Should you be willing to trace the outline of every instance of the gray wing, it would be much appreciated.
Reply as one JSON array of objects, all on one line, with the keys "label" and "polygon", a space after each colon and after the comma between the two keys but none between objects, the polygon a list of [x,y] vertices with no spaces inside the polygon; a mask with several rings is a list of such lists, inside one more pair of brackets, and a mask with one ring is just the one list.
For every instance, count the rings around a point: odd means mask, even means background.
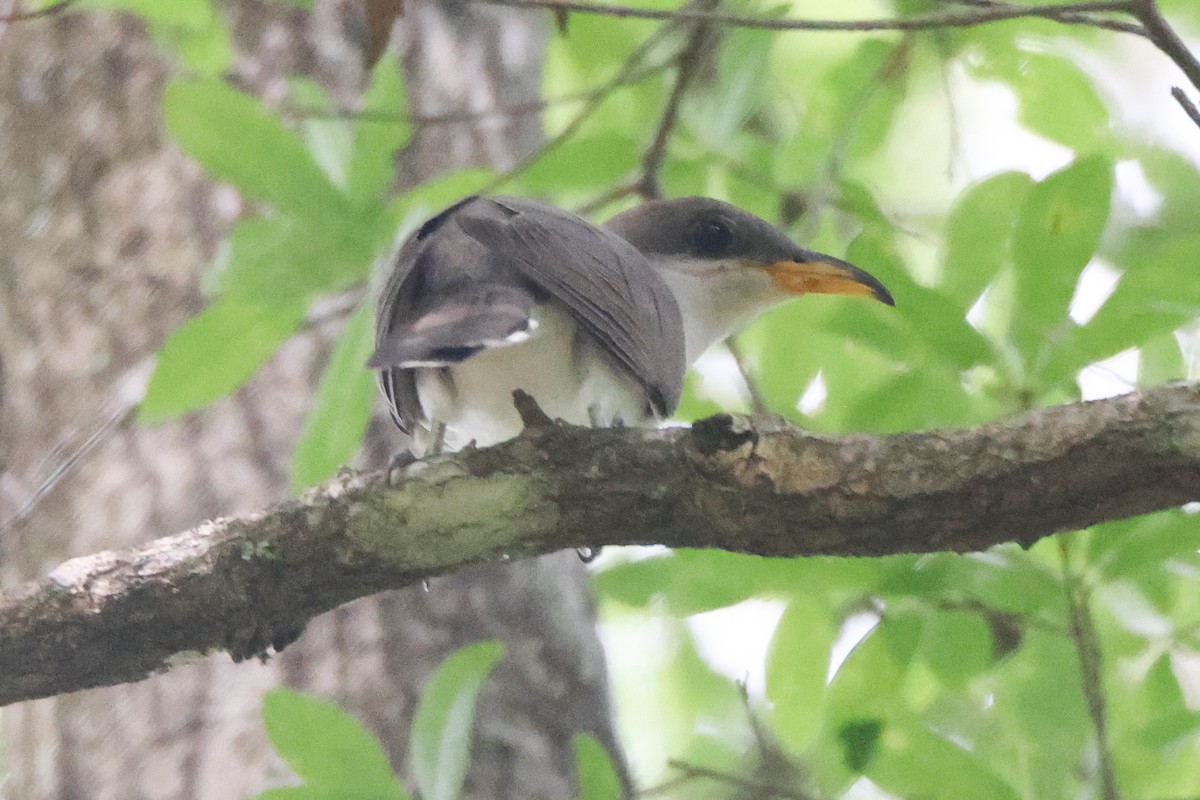
[{"label": "gray wing", "polygon": [[614,362],[645,387],[653,408],[660,414],[669,414],[679,402],[686,367],[682,318],[673,294],[643,254],[622,238],[579,217],[533,201],[513,198],[496,198],[486,213],[476,213],[476,207],[467,208],[457,219],[459,226],[487,249],[511,265],[564,306],[583,329],[601,343]]},{"label": "gray wing", "polygon": [[366,366],[374,369],[389,368],[446,367],[462,361],[485,348],[506,346],[523,340],[529,335],[535,300],[529,292],[518,287],[483,283],[462,285],[444,302],[426,310],[405,326],[394,328],[378,339],[376,349]]},{"label": "gray wing", "polygon": [[531,292],[496,269],[485,249],[453,223],[467,207],[490,202],[470,196],[427,221],[402,244],[391,258],[392,270],[377,305],[375,350],[367,366],[380,370],[379,383],[389,402],[393,419],[403,431],[411,433],[415,424],[425,418],[416,390],[416,367],[444,367],[463,360],[484,348],[509,344],[527,330],[535,302]]},{"label": "gray wing", "polygon": [[653,408],[660,414],[671,413],[679,400],[685,368],[682,320],[672,293],[643,255],[625,240],[578,217],[525,199],[469,197],[429,220],[403,244],[393,259],[393,271],[380,297],[377,314],[376,349],[368,365],[381,370],[380,381],[397,424],[407,432],[423,415],[417,395],[414,368],[452,365],[485,348],[508,345],[528,331],[535,304],[547,296],[558,301],[585,332],[597,340],[615,364],[644,386]]}]

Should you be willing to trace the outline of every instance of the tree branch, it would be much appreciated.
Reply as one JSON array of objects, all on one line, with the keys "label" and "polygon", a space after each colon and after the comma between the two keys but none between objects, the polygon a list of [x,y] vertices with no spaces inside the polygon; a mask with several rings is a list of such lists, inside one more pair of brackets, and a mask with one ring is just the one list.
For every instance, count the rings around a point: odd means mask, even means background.
[{"label": "tree branch", "polygon": [[1189,50],[1183,41],[1162,15],[1155,0],[1132,0],[1130,13],[1137,18],[1144,28],[1149,39],[1157,48],[1171,59],[1187,77],[1195,88],[1200,89],[1200,61]]},{"label": "tree branch", "polygon": [[[1132,0],[1131,13],[1139,20],[1151,42],[1175,63],[1196,89],[1200,89],[1200,60],[1194,55],[1161,13],[1156,0]],[[1183,90],[1174,86],[1170,92],[1191,120],[1200,126],[1200,113],[1193,102]]]},{"label": "tree branch", "polygon": [[[1113,19],[1094,16],[1094,12],[1068,12],[1053,15],[1054,21],[1062,23],[1092,27],[1146,37],[1147,33],[1140,24],[1120,21]],[[965,6],[1018,8],[1017,4],[1002,2],[995,0],[948,0]]]},{"label": "tree branch", "polygon": [[661,543],[677,547],[710,547],[769,556],[853,555],[980,550],[1005,540],[1029,544],[1051,533],[1171,507],[1200,498],[1200,386],[1176,385],[1098,402],[1055,407],[973,430],[832,438],[807,435],[780,421],[713,417],[687,429],[589,429],[558,425],[534,427],[509,443],[401,465],[389,472],[347,473],[302,498],[244,518],[218,520],[138,548],[66,561],[43,580],[0,598],[0,704],[137,679],[168,667],[181,653],[225,649],[236,659],[263,656],[293,641],[310,618],[352,599],[479,563],[589,545]]}]

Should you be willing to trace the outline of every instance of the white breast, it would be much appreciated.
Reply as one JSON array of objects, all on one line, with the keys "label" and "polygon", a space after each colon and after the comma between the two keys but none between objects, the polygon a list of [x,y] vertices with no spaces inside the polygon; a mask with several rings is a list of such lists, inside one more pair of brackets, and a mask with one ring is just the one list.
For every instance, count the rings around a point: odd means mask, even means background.
[{"label": "white breast", "polygon": [[562,312],[543,305],[536,318],[537,327],[524,342],[482,351],[450,369],[419,369],[416,383],[419,400],[429,420],[446,424],[445,448],[458,449],[473,441],[479,446],[491,445],[518,435],[522,426],[513,404],[512,392],[520,388],[532,396],[550,417],[578,425],[623,423],[637,426],[647,421],[645,394],[636,382],[615,371],[598,352],[599,345],[589,339],[575,336],[576,326]]}]

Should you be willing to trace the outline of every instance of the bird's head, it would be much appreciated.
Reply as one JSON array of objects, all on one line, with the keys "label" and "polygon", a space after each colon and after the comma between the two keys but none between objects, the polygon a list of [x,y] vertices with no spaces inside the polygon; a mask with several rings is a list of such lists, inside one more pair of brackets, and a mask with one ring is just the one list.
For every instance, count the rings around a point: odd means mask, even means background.
[{"label": "bird's head", "polygon": [[660,272],[677,298],[684,318],[689,362],[718,340],[739,329],[764,310],[799,295],[817,293],[870,297],[893,306],[893,297],[879,280],[860,268],[839,259],[802,248],[770,223],[724,202],[708,198],[690,197],[649,202],[614,217],[606,226],[640,250]]}]

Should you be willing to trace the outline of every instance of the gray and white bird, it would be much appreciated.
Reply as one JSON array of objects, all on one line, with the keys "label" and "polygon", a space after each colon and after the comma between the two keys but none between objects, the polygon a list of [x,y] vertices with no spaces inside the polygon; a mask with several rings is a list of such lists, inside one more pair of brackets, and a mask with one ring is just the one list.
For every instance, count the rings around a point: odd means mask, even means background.
[{"label": "gray and white bird", "polygon": [[377,370],[397,425],[428,447],[432,431],[444,426],[444,444],[453,450],[471,441],[482,447],[515,436],[522,428],[512,400],[516,388],[531,395],[549,416],[577,424],[641,424],[670,415],[680,399],[685,369],[713,344],[745,326],[759,313],[803,293],[833,293],[866,296],[893,305],[889,291],[870,274],[841,260],[801,248],[768,222],[718,200],[695,197],[649,202],[621,214],[600,228],[578,216],[529,199],[468,197],[425,222],[400,248],[378,305],[376,348],[367,365]]}]

